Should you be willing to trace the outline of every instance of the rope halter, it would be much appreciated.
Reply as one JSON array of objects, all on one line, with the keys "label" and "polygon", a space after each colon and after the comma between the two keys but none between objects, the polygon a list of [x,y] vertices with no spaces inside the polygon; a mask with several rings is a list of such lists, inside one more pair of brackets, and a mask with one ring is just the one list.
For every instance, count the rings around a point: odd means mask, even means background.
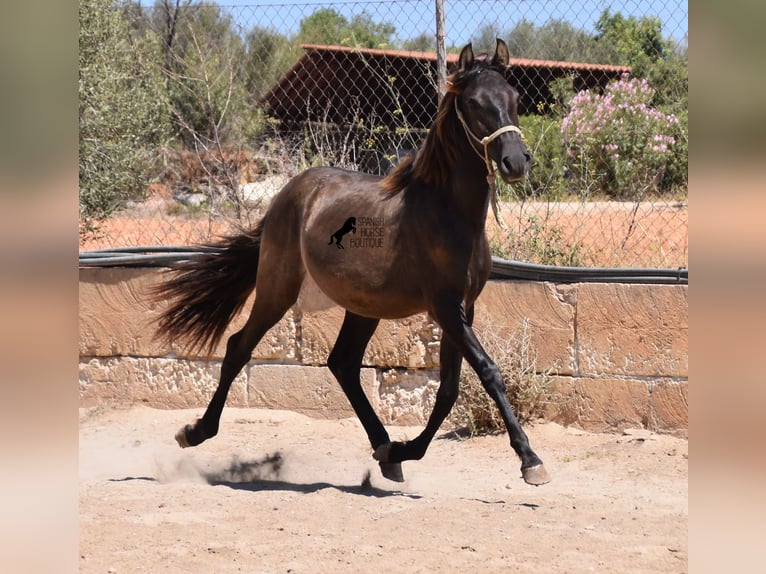
[{"label": "rope halter", "polygon": [[481,138],[474,134],[467,124],[458,106],[456,97],[454,103],[455,112],[465,132],[469,139],[483,146],[484,154],[482,155],[472,143],[471,147],[483,161],[484,159],[487,169],[487,180],[491,194],[490,196],[493,213],[498,225],[502,228],[506,227],[504,223],[499,216],[498,203],[498,195],[494,167],[491,159],[489,155],[489,144],[503,134],[509,132],[514,132],[518,133],[521,139],[524,139],[523,133],[519,127],[511,124],[501,127],[489,135]]}]

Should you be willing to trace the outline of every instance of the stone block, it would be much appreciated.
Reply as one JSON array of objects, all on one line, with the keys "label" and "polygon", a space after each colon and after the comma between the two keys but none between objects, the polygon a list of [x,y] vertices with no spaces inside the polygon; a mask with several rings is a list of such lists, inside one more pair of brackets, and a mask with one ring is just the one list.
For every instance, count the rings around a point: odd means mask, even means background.
[{"label": "stone block", "polygon": [[[126,406],[140,404],[156,408],[206,408],[217,386],[220,374],[220,362],[212,362],[140,357],[113,357],[109,358],[93,358],[79,361],[80,406],[94,406],[105,404]],[[227,401],[228,406],[246,407],[246,376],[241,372],[232,384]]]},{"label": "stone block", "polygon": [[[150,301],[149,289],[162,279],[162,271],[154,269],[118,268],[81,268],[79,287],[79,349],[81,357],[138,356],[168,356],[191,359],[222,359],[225,354],[226,339],[243,326],[248,316],[254,295],[250,297],[242,313],[233,320],[222,340],[208,358],[204,352],[190,352],[181,341],[166,345],[155,337],[155,321],[167,304]],[[268,332],[253,352],[253,358],[260,360],[296,360],[295,325],[292,312],[288,312],[282,320]]]},{"label": "stone block", "polygon": [[659,381],[652,386],[649,405],[650,409],[648,427],[652,430],[658,432],[669,431],[684,434],[688,426],[688,381]]},{"label": "stone block", "polygon": [[578,286],[576,327],[578,374],[595,376],[612,375],[684,378],[688,376],[688,307],[687,286],[615,284],[582,284]]},{"label": "stone block", "polygon": [[[301,365],[284,365],[250,364],[247,373],[247,406],[292,410],[317,418],[341,418],[355,416],[349,402],[336,380],[327,368]],[[362,369],[361,374],[362,387],[374,408],[378,401],[377,383],[373,369]]]},{"label": "stone block", "polygon": [[552,391],[557,394],[557,398],[548,408],[546,418],[565,425],[576,425],[589,431],[600,432],[619,430],[627,428],[645,427],[648,423],[650,394],[649,385],[646,381],[623,379],[602,379],[555,377],[552,386]]},{"label": "stone block", "polygon": [[575,342],[574,321],[575,308],[573,303],[576,293],[574,289],[564,286],[558,288],[550,283],[506,281],[489,281],[476,303],[474,328],[480,340],[484,343],[486,339],[513,341],[518,341],[524,328],[528,329],[530,348],[536,358],[538,372],[550,371],[561,374],[572,374],[574,367],[574,346]]},{"label": "stone block", "polygon": [[157,315],[157,305],[150,302],[145,290],[156,281],[157,271],[144,269],[110,268],[79,268],[79,353],[81,357],[140,356],[156,356],[164,350],[154,336],[152,321]]},{"label": "stone block", "polygon": [[378,411],[381,420],[384,424],[407,425],[418,425],[425,424],[432,410],[439,383],[439,370],[380,369],[378,373],[379,381],[380,405]]}]

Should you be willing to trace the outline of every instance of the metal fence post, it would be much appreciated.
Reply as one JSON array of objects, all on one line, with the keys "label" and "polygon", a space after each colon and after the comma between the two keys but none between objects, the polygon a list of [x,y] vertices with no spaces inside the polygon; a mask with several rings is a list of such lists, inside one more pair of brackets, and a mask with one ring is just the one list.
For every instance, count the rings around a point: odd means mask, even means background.
[{"label": "metal fence post", "polygon": [[439,102],[446,91],[446,48],[445,44],[446,34],[445,25],[444,0],[435,0],[436,34],[436,53],[437,73],[438,95]]}]

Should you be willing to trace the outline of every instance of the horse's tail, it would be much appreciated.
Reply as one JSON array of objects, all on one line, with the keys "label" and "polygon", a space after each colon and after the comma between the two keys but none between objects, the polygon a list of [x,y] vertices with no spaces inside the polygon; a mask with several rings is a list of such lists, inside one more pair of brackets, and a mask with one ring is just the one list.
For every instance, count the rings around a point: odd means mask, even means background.
[{"label": "horse's tail", "polygon": [[152,289],[151,296],[156,301],[171,300],[171,304],[157,319],[157,336],[167,342],[174,341],[178,338],[186,340],[190,349],[205,350],[210,354],[223,336],[228,324],[242,309],[256,282],[261,240],[262,226],[261,221],[254,229],[236,236],[231,236],[209,246],[217,249],[173,266],[171,278]]}]

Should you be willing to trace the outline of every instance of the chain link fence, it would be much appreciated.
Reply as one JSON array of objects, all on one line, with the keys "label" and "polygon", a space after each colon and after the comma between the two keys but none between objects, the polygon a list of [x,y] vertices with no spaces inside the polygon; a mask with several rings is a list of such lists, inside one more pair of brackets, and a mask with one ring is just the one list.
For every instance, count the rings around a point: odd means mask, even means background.
[{"label": "chain link fence", "polygon": [[[125,12],[135,29],[151,30],[160,39],[163,57],[159,65],[167,81],[173,128],[171,143],[157,150],[157,175],[144,194],[132,198],[89,233],[81,235],[80,250],[153,245],[192,245],[253,225],[288,178],[314,165],[333,165],[384,174],[403,155],[415,151],[435,115],[438,99],[436,1],[385,0],[374,2],[295,2],[224,5],[161,1],[149,6],[135,5]],[[444,3],[444,37],[448,69],[462,45],[472,41],[475,52],[493,52],[496,36],[507,41],[513,58],[508,80],[521,91],[521,125],[535,161],[527,182],[501,187],[503,226],[487,219],[493,254],[526,262],[574,266],[680,268],[688,266],[688,200],[686,171],[688,159],[687,4],[678,0],[650,2],[448,1]]]}]

